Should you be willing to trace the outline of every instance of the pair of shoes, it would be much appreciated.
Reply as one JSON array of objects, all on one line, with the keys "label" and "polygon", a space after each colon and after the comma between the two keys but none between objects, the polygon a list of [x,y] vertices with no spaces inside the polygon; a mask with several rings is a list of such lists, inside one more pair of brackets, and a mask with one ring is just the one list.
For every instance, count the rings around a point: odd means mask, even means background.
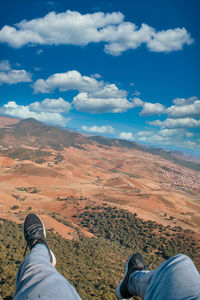
[{"label": "pair of shoes", "polygon": [[[37,215],[33,214],[29,214],[26,218],[24,224],[24,237],[30,250],[37,244],[40,243],[45,244],[49,252],[50,260],[53,266],[57,265],[56,264],[56,259],[53,253],[49,247],[46,238],[46,232],[45,227],[43,223]],[[131,255],[127,261],[126,264],[125,271],[125,275],[121,282],[118,285],[116,289],[116,295],[118,299],[129,299],[134,295],[129,292],[128,289],[128,283],[130,275],[134,272],[139,270],[143,270],[146,269],[145,261],[143,257],[140,253],[136,253],[132,255]]]},{"label": "pair of shoes", "polygon": [[[40,243],[45,244],[49,252],[50,260],[51,263],[54,267],[56,264],[56,259],[53,253],[49,247],[46,238],[46,232],[45,227],[43,223],[40,219],[36,214],[30,213],[26,218],[24,222],[24,237],[30,250],[37,244]],[[26,249],[25,252],[26,254]]]},{"label": "pair of shoes", "polygon": [[129,299],[134,296],[134,295],[129,292],[128,289],[128,283],[130,275],[134,272],[137,271],[145,270],[146,268],[144,257],[139,253],[134,253],[136,254],[131,255],[127,261],[126,264],[125,271],[125,275],[121,282],[118,285],[116,289],[116,295],[118,299]]}]

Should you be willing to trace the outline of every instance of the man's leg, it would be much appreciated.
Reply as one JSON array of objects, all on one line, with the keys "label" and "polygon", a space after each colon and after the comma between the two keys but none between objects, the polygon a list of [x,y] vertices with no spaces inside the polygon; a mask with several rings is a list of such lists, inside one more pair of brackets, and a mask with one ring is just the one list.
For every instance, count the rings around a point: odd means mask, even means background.
[{"label": "man's leg", "polygon": [[16,277],[16,290],[14,300],[22,300],[26,299],[33,300],[37,299],[46,300],[64,300],[62,299],[71,300],[82,300],[74,288],[54,267],[56,262],[55,256],[50,249],[46,239],[46,233],[44,225],[38,216],[34,214],[29,214],[26,218],[24,224],[24,237],[30,250],[30,252],[20,267]]},{"label": "man's leg", "polygon": [[146,300],[180,300],[187,299],[195,300],[200,299],[200,275],[197,270],[191,259],[185,255],[180,254],[173,257],[160,265],[156,270],[152,271],[137,271],[132,273],[129,277],[128,283],[127,287],[129,292],[133,295],[137,295]]},{"label": "man's leg", "polygon": [[145,271],[145,264],[143,256],[139,253],[131,255],[126,264],[125,275],[122,281],[118,285],[116,289],[116,295],[118,299],[129,299],[133,296],[139,296],[145,300],[189,300],[200,300],[200,275],[191,259],[185,255],[181,254],[175,256],[163,263],[156,269],[153,271]]},{"label": "man's leg", "polygon": [[54,299],[59,300],[63,299],[70,300],[82,300],[74,288],[56,269],[51,263],[49,254],[48,250],[44,244],[39,243],[34,246],[31,251],[22,264],[17,274],[16,281],[16,290],[14,300],[22,300],[26,299],[33,300],[37,299],[46,300]]}]

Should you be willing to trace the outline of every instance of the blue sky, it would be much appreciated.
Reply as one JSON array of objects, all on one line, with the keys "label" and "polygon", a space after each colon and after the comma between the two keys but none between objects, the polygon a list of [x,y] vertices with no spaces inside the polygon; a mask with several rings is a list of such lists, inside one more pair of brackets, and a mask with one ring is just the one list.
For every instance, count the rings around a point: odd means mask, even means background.
[{"label": "blue sky", "polygon": [[168,0],[160,1],[156,0],[124,1],[64,1],[7,0],[1,3],[0,12],[0,114],[23,118],[33,117],[46,123],[81,131],[87,134],[108,136],[126,139],[153,145],[199,151],[200,147],[200,42],[199,18],[200,4],[198,0]]}]

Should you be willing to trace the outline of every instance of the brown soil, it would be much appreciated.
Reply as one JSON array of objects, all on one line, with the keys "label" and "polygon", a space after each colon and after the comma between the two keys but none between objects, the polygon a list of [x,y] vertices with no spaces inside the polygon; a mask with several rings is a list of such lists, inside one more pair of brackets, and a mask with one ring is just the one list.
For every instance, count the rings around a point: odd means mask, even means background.
[{"label": "brown soil", "polygon": [[21,119],[7,117],[1,116],[0,117],[0,128],[7,127],[5,126],[10,125],[18,123],[20,120]]},{"label": "brown soil", "polygon": [[[61,214],[66,220],[74,222],[73,216],[81,212],[86,205],[100,205],[104,203],[134,212],[140,217],[146,220],[150,219],[164,225],[179,226],[185,229],[191,229],[200,237],[200,173],[174,164],[151,154],[138,151],[119,148],[102,148],[92,145],[87,145],[87,151],[71,147],[61,152],[64,157],[63,161],[56,164],[52,155],[45,164],[38,164],[28,161],[13,160],[1,155],[0,156],[0,216],[19,222],[23,222],[24,217],[31,211],[35,212],[40,214],[47,228],[52,228],[64,237],[69,239],[76,238],[75,229],[66,226],[49,216],[49,213],[56,212]],[[19,187],[36,187],[39,192],[33,193],[18,190]],[[181,185],[178,180],[173,174],[180,174]],[[169,172],[163,171],[163,166],[173,170]],[[196,188],[195,192],[191,192],[194,180]],[[92,236],[86,229],[82,229],[85,234]],[[10,209],[15,205],[20,207],[17,209]],[[187,186],[192,181],[191,186]]]}]

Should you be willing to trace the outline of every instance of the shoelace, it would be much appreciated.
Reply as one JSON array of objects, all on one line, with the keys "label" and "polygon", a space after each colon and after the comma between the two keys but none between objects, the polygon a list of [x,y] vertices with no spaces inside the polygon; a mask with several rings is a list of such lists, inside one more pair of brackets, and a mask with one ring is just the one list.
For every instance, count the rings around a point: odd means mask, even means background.
[{"label": "shoelace", "polygon": [[[28,237],[29,238],[35,233],[38,231],[42,231],[41,230],[43,231],[43,228],[41,227],[37,227],[39,226],[34,224],[30,226],[26,229],[25,237],[26,241]],[[25,250],[23,256],[24,259],[27,251],[28,246],[28,242],[27,242]],[[36,239],[35,242],[32,246],[34,246],[34,245],[37,241]]]},{"label": "shoelace", "polygon": [[32,224],[34,225],[29,226],[26,230],[25,238],[31,237],[32,235],[38,231],[43,231],[43,228],[38,226],[39,225]]}]

